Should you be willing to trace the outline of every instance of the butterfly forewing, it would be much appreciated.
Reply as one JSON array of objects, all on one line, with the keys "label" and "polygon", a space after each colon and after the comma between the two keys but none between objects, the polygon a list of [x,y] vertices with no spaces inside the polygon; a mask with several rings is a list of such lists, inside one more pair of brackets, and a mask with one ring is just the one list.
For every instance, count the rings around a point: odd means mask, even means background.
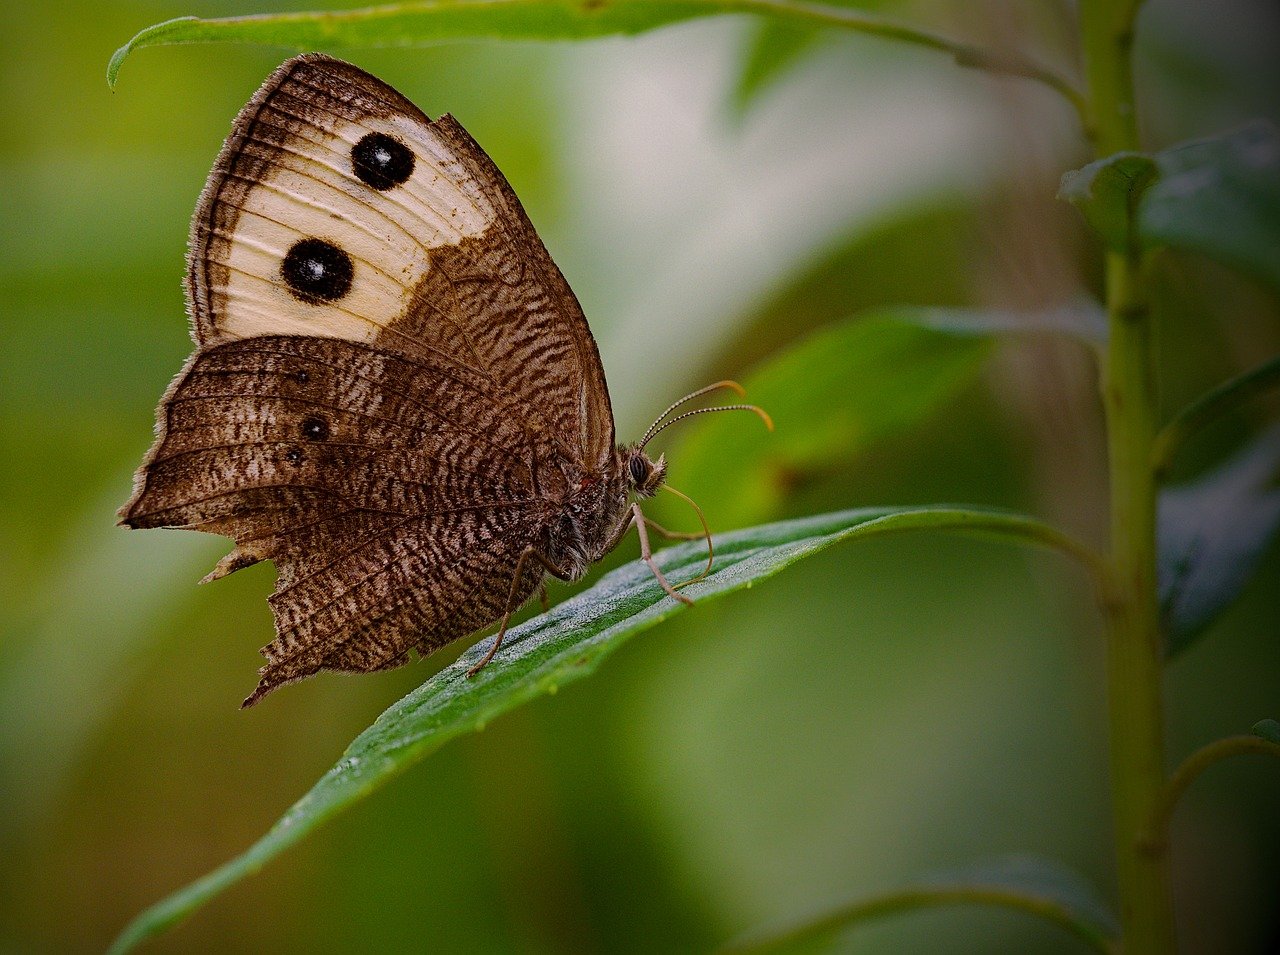
[{"label": "butterfly forewing", "polygon": [[531,425],[589,467],[603,467],[613,449],[612,415],[596,345],[575,297],[543,246],[503,175],[459,124],[448,116],[433,122],[398,92],[353,66],[310,54],[290,61],[277,70],[242,111],[207,184],[194,220],[188,282],[196,339],[201,345],[255,335],[288,334],[338,337],[420,355],[441,354],[484,375],[521,406]]},{"label": "butterfly forewing", "polygon": [[[299,58],[278,69],[238,117],[203,194],[193,222],[188,284],[197,339],[202,344],[261,334],[326,335],[370,342],[405,310],[417,282],[428,267],[428,249],[483,233],[494,221],[494,209],[440,149],[425,115],[396,92],[354,68],[321,58]],[[312,294],[281,280],[282,267],[295,243],[310,240],[328,243],[348,258],[352,273],[345,294]],[[413,152],[408,178],[391,188],[378,191],[359,178],[352,151],[369,135],[391,137]]]}]

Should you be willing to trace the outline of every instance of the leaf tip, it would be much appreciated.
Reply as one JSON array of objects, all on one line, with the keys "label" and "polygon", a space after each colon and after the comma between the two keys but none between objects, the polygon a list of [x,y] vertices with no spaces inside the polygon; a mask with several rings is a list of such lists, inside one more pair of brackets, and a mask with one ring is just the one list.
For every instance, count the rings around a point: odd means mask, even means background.
[{"label": "leaf tip", "polygon": [[171,31],[176,24],[198,20],[193,16],[185,16],[168,20],[145,28],[137,33],[113,53],[108,63],[106,77],[109,88],[114,91],[118,81],[118,76],[124,59],[136,48],[153,44],[158,41],[154,39]]}]

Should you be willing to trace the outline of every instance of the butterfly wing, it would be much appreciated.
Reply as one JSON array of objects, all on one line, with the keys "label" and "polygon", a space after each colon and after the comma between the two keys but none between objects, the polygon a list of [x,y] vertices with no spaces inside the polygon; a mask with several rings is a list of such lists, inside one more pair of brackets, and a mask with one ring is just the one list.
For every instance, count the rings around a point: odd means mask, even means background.
[{"label": "butterfly wing", "polygon": [[558,453],[593,471],[606,468],[614,448],[613,419],[598,352],[579,305],[502,174],[460,125],[448,116],[433,122],[403,96],[357,67],[311,53],[287,62],[272,75],[239,115],[206,186],[193,223],[187,284],[195,337],[200,345],[265,334],[315,335],[347,339],[427,357],[440,354],[491,379]]},{"label": "butterfly wing", "polygon": [[[212,578],[269,558],[276,563],[279,578],[271,599],[278,637],[263,650],[268,660],[252,703],[273,687],[323,669],[370,671],[400,664],[413,647],[425,653],[483,626],[502,614],[520,550],[537,538],[546,521],[546,503],[535,493],[533,446],[525,432],[487,392],[487,379],[445,361],[421,362],[340,338],[263,336],[231,341],[200,351],[173,385],[162,406],[159,434],[121,519],[131,527],[181,527],[225,534],[238,542]],[[542,575],[529,572],[516,588],[521,601],[531,593]]]},{"label": "butterfly wing", "polygon": [[[496,619],[505,610],[520,552],[542,541],[570,475],[604,471],[612,462],[613,422],[599,356],[580,308],[503,176],[457,122],[448,117],[432,122],[404,97],[360,69],[323,56],[305,55],[282,64],[240,113],[202,194],[192,226],[187,288],[197,352],[161,403],[157,440],[144,462],[121,521],[133,527],[187,527],[233,536],[236,546],[211,577],[269,558],[279,569],[272,605],[278,630],[252,702],[277,685],[323,669],[369,670],[399,665],[413,648],[425,653]],[[529,569],[513,587],[517,601],[529,596],[543,574]]]}]

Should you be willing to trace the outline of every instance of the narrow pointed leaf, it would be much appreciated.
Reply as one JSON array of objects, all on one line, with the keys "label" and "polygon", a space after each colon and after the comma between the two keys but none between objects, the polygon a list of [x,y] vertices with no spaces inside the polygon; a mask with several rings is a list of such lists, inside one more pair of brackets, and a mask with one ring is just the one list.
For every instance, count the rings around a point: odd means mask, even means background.
[{"label": "narrow pointed leaf", "polygon": [[[492,718],[593,672],[603,659],[627,639],[685,608],[665,595],[645,566],[635,561],[604,576],[589,589],[509,632],[501,652],[471,680],[465,671],[485,653],[489,640],[483,641],[386,711],[350,745],[340,760],[248,851],[144,912],[122,932],[111,951],[122,952],[176,924],[235,882],[258,871],[269,860],[451,739],[481,729]],[[761,526],[716,538],[716,567],[709,577],[683,591],[698,602],[753,585],[800,559],[844,540],[906,530],[950,530],[977,536],[1005,538],[1061,550],[1086,560],[1084,552],[1064,535],[1028,517],[998,511],[938,507],[860,509]],[[665,572],[674,582],[694,577],[705,564],[705,546],[697,542],[669,548],[659,555]]]},{"label": "narrow pointed leaf", "polygon": [[768,410],[778,427],[772,434],[727,416],[710,416],[674,453],[673,483],[696,500],[717,500],[715,518],[718,526],[739,526],[776,517],[796,484],[842,470],[880,441],[915,428],[975,380],[998,338],[1013,333],[1067,332],[1093,342],[1105,334],[1105,323],[1095,307],[1084,305],[1054,311],[1010,312],[964,309],[888,308],[825,327],[788,347],[743,379],[749,400]]},{"label": "narrow pointed leaf", "polygon": [[1235,457],[1197,481],[1165,489],[1159,500],[1159,567],[1161,604],[1170,655],[1189,646],[1238,595],[1252,578],[1258,564],[1280,527],[1280,425],[1263,433]]},{"label": "narrow pointed leaf", "polygon": [[163,22],[140,31],[113,54],[108,65],[107,82],[114,87],[123,60],[135,49],[155,45],[212,42],[251,42],[304,50],[350,47],[406,47],[456,39],[496,38],[536,40],[572,40],[620,34],[634,34],[693,19],[728,14],[759,14],[796,23],[828,26],[891,39],[947,53],[960,65],[1001,75],[1027,78],[1052,88],[1067,100],[1082,118],[1087,112],[1082,94],[1067,79],[1023,56],[985,49],[856,9],[802,0],[459,0],[409,0],[359,9],[281,13],[210,19],[186,17]]},{"label": "narrow pointed leaf", "polygon": [[[156,24],[139,32],[113,54],[108,67],[108,82],[114,86],[123,60],[134,50],[155,45],[215,42],[251,42],[302,50],[365,47],[403,47],[457,39],[570,40],[639,33],[696,18],[733,13],[789,14],[799,22],[831,22],[873,32],[900,32],[896,26],[859,12],[784,0],[618,0],[597,3],[563,0],[413,0],[406,2],[335,11],[306,11],[219,18],[182,17]],[[922,32],[903,28],[907,34],[923,36]]]}]

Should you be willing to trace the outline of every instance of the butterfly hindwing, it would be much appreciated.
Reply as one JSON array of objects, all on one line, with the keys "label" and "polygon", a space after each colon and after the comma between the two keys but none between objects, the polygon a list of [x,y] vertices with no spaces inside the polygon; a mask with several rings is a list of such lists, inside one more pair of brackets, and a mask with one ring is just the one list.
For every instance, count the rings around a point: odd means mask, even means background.
[{"label": "butterfly hindwing", "polygon": [[[325,669],[368,672],[401,664],[411,648],[425,655],[494,621],[505,610],[520,552],[537,534],[537,521],[530,511],[508,507],[442,511],[407,519],[390,527],[374,529],[366,538],[347,534],[335,542],[338,555],[326,564],[305,557],[312,566],[306,573],[279,584],[270,601],[276,620],[277,638],[262,650],[267,659],[260,683],[247,705],[279,685]],[[521,604],[541,581],[541,571],[527,566],[513,592]]]},{"label": "butterfly hindwing", "polygon": [[[199,352],[165,398],[159,435],[121,520],[132,527],[174,526],[216,532],[236,539],[236,546],[211,577],[269,558],[279,573],[272,601],[278,637],[266,650],[265,689],[322,669],[378,669],[403,656],[410,647],[436,647],[494,620],[493,598],[477,601],[471,596],[483,574],[505,576],[501,597],[505,600],[520,550],[536,541],[546,513],[532,482],[536,445],[488,391],[486,381],[448,363],[427,364],[340,339],[271,336],[229,342]],[[519,596],[523,600],[538,582],[530,577]],[[492,465],[481,473],[471,463],[481,457]]]}]

